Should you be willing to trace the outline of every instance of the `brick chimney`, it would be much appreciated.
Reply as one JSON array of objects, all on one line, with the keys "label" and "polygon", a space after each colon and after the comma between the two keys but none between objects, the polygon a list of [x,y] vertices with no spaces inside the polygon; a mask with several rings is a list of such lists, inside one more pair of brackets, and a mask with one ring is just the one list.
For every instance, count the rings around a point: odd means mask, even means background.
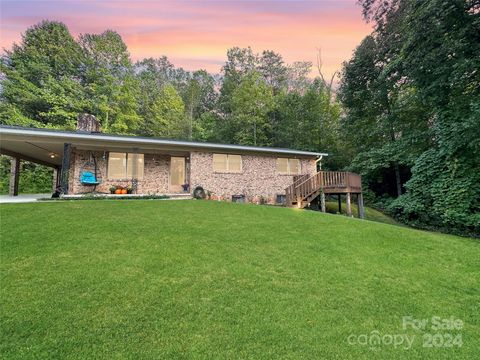
[{"label": "brick chimney", "polygon": [[101,132],[101,127],[99,122],[95,117],[94,115],[83,113],[84,114],[79,114],[77,118],[77,131],[92,132]]}]

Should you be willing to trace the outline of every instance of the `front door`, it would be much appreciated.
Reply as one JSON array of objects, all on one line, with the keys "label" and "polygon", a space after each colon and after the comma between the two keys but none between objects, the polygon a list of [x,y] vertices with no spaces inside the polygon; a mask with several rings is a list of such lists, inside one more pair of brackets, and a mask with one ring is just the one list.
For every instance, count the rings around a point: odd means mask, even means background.
[{"label": "front door", "polygon": [[170,191],[174,193],[179,193],[183,191],[182,185],[185,184],[185,157],[171,157],[170,168]]}]

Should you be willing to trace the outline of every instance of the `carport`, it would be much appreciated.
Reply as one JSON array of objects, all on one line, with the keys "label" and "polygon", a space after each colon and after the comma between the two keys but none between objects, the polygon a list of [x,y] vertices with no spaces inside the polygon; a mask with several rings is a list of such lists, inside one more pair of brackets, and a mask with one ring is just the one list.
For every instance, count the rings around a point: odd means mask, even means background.
[{"label": "carport", "polygon": [[[18,131],[18,127],[14,127],[2,126],[0,141],[0,154],[10,156],[11,158],[11,167],[9,189],[9,196],[18,196],[19,190],[20,163],[22,160],[32,162],[49,167],[54,169],[52,184],[53,190],[61,181],[61,173],[64,150],[65,146],[63,142],[51,138],[35,136],[22,131]],[[35,133],[35,130],[29,129],[31,132]]]}]

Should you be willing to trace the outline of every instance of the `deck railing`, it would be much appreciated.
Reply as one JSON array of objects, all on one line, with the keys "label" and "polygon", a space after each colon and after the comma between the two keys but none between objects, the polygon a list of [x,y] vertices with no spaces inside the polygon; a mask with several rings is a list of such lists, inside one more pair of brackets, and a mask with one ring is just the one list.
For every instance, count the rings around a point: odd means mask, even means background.
[{"label": "deck railing", "polygon": [[286,188],[286,200],[288,206],[295,202],[301,201],[321,191],[328,193],[361,193],[361,177],[360,175],[348,172],[326,171],[321,171],[311,176],[307,175],[303,175],[295,177],[293,182],[290,186]]}]

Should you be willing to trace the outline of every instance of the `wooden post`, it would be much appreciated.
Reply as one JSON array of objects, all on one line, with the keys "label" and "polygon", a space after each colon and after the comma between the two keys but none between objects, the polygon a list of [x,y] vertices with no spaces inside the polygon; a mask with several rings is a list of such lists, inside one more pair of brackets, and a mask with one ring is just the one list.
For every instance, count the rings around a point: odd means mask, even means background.
[{"label": "wooden post", "polygon": [[346,194],[346,206],[347,216],[351,217],[352,216],[351,205],[351,194],[352,193],[348,192]]},{"label": "wooden post", "polygon": [[70,167],[71,149],[71,145],[70,143],[66,143],[64,144],[63,155],[61,173],[61,186],[64,194],[68,194]]},{"label": "wooden post", "polygon": [[54,168],[53,171],[52,184],[52,188],[53,192],[55,192],[57,187],[60,185],[60,176],[61,172],[58,168]]},{"label": "wooden post", "polygon": [[320,198],[321,200],[321,210],[324,214],[326,212],[325,195],[326,194],[322,191]]},{"label": "wooden post", "polygon": [[358,195],[358,202],[359,218],[364,219],[365,217],[365,213],[363,199],[363,195],[364,194],[360,193]]},{"label": "wooden post", "polygon": [[340,215],[341,213],[341,203],[342,205],[341,200],[341,194],[338,194],[338,211]]},{"label": "wooden post", "polygon": [[18,196],[19,181],[20,165],[20,159],[17,157],[12,157],[11,160],[10,185],[9,183],[9,195],[12,196]]}]

